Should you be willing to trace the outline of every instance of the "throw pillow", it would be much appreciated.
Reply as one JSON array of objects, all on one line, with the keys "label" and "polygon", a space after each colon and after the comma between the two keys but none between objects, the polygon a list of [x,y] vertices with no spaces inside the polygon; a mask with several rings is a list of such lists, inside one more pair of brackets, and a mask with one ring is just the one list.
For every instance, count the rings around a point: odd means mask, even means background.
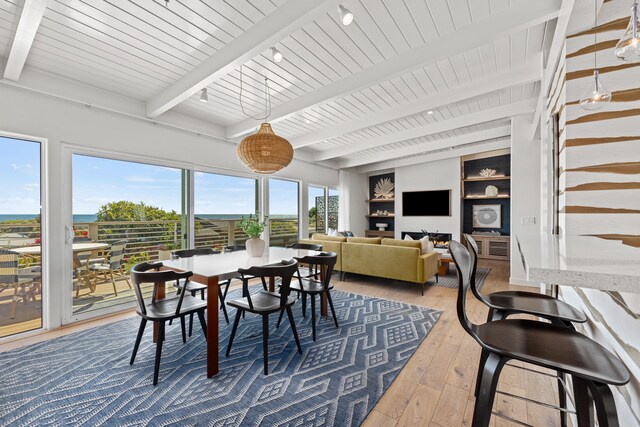
[{"label": "throw pillow", "polygon": [[424,237],[420,239],[421,245],[422,243],[422,248],[421,252],[422,254],[426,254],[431,252],[434,250],[434,246],[432,241],[430,240],[428,236],[424,236]]},{"label": "throw pillow", "polygon": [[336,229],[328,228],[327,235],[330,236],[336,237],[339,236],[338,233]]},{"label": "throw pillow", "polygon": [[411,236],[407,234],[407,236],[406,234],[403,240],[408,241],[412,241],[414,240]]}]

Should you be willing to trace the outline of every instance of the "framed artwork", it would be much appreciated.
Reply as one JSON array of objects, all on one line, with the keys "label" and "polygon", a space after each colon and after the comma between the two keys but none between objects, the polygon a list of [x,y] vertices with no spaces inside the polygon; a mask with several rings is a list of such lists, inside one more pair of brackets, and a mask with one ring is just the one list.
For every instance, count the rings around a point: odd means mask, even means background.
[{"label": "framed artwork", "polygon": [[494,205],[472,205],[473,225],[474,228],[501,228],[501,205],[498,204]]}]

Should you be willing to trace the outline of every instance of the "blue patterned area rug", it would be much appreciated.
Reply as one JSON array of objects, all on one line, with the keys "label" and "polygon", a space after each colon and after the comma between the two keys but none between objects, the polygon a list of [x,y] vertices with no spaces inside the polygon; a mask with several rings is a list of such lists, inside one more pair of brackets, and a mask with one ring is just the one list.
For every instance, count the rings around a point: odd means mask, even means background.
[{"label": "blue patterned area rug", "polygon": [[[359,426],[429,332],[439,317],[440,311],[409,304],[335,291],[333,296],[340,327],[336,328],[330,317],[319,321],[317,342],[311,339],[310,313],[302,319],[300,300],[293,307],[304,353],[298,354],[287,319],[274,331],[276,316],[270,317],[270,375],[264,376],[262,370],[261,318],[250,314],[240,322],[231,357],[224,357],[231,327],[221,319],[220,374],[206,379],[206,345],[199,326],[194,325],[194,335],[183,345],[178,322],[168,328],[162,359],[158,387],[151,386],[155,349],[148,326],[134,365],[130,367],[129,360],[139,320],[133,318],[0,354],[0,426],[64,425],[243,426]],[[237,297],[238,290],[227,297]]]}]

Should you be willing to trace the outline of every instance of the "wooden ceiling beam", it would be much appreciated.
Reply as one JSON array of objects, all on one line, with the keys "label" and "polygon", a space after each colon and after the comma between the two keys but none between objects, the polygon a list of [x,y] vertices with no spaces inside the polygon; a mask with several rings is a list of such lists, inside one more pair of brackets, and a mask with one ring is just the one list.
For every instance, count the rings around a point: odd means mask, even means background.
[{"label": "wooden ceiling beam", "polygon": [[316,17],[341,4],[341,0],[289,0],[275,11],[258,22],[241,35],[223,47],[200,64],[159,93],[147,100],[146,105],[146,115],[150,118],[154,118],[172,108],[205,87],[266,50],[308,23],[313,21]]},{"label": "wooden ceiling beam", "polygon": [[[321,88],[274,107],[268,120],[272,123],[283,120],[292,115],[314,106],[394,78],[412,70],[446,59],[492,42],[505,35],[540,24],[557,17],[561,0],[536,0],[497,13],[488,18],[458,29],[454,32],[402,53],[396,56],[335,81]],[[236,138],[256,129],[258,125],[255,120],[249,118],[227,127],[227,138]]]},{"label": "wooden ceiling beam", "polygon": [[25,0],[8,57],[5,66],[3,76],[5,80],[18,81],[37,32],[44,13],[46,9],[46,0]]}]

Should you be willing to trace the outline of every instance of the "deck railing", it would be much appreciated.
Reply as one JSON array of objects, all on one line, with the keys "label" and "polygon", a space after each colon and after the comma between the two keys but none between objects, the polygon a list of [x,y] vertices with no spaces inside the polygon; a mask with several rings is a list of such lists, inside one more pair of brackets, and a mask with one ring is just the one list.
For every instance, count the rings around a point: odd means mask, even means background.
[{"label": "deck railing", "polygon": [[[169,251],[180,248],[183,237],[183,223],[179,221],[102,221],[98,222],[79,222],[72,224],[77,241],[88,241],[111,244],[121,241],[126,241],[125,259],[135,261],[165,259],[169,257]],[[195,222],[195,247],[203,247],[222,248],[227,245],[242,244],[248,237],[239,227],[240,219],[204,219],[198,218]],[[0,247],[9,249],[40,244],[41,230],[40,225],[34,223],[0,224]],[[283,246],[296,242],[298,238],[299,223],[297,219],[270,219],[270,240],[272,246]]]}]

